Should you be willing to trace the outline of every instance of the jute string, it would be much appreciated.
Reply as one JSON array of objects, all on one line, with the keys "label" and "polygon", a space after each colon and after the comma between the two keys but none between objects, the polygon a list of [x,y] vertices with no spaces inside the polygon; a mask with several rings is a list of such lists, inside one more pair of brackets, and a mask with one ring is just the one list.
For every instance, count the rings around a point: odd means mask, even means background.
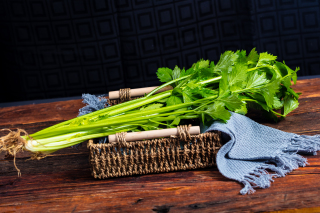
[{"label": "jute string", "polygon": [[[178,136],[183,142],[184,141],[185,141],[191,138],[189,131],[191,127],[191,124],[187,125],[183,125],[177,126]],[[177,136],[172,135],[169,137],[173,138],[176,138]]]},{"label": "jute string", "polygon": [[119,94],[119,98],[121,102],[122,102],[126,101],[131,100],[130,89],[131,88],[123,88],[125,89],[120,89]]},{"label": "jute string", "polygon": [[118,143],[122,145],[126,143],[125,137],[127,133],[126,132],[122,132],[120,133],[116,133],[116,138]]},{"label": "jute string", "polygon": [[119,98],[117,99],[110,99],[112,100],[108,99],[108,102],[110,106],[111,106],[124,102],[134,99],[140,98],[144,96],[132,97],[131,98],[130,89],[131,88],[126,88],[124,89],[120,89],[119,94]]}]

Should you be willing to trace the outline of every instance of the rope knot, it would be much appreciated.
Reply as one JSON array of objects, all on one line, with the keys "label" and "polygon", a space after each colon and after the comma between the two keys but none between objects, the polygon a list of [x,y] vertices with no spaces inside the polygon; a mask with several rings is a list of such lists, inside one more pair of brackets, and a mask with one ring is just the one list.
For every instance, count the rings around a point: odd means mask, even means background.
[{"label": "rope knot", "polygon": [[118,142],[120,145],[124,145],[126,142],[125,137],[127,133],[126,132],[122,132],[120,133],[116,133],[117,144]]},{"label": "rope knot", "polygon": [[131,100],[130,89],[131,88],[123,88],[125,89],[120,89],[119,94],[120,102],[123,102]]},{"label": "rope knot", "polygon": [[[191,124],[187,125],[183,125],[177,126],[178,136],[180,140],[186,141],[191,139],[191,136],[189,132],[191,125]],[[177,138],[177,136],[173,136],[172,134],[171,138]]]}]

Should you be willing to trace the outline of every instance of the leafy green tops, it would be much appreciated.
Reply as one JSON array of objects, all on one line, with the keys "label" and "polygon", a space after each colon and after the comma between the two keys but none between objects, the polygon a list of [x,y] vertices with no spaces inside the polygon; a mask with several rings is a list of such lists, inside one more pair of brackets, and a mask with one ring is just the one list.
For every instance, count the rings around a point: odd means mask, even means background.
[{"label": "leafy green tops", "polygon": [[[202,119],[211,121],[210,117],[214,119],[220,119],[226,121],[230,116],[227,110],[234,111],[243,114],[247,114],[247,103],[250,102],[249,106],[263,109],[276,119],[276,115],[284,117],[293,110],[298,107],[298,99],[299,95],[292,90],[291,85],[291,79],[295,83],[297,79],[297,74],[298,68],[294,71],[284,63],[276,61],[277,57],[267,53],[262,53],[258,54],[254,48],[247,57],[245,50],[235,52],[227,51],[221,55],[219,62],[216,65],[208,60],[200,60],[187,70],[177,68],[177,66],[172,70],[168,68],[159,68],[157,74],[161,82],[168,82],[185,76],[189,76],[180,81],[173,84],[174,88],[172,95],[166,102],[168,106],[178,104],[191,102],[203,98],[209,97],[213,95],[218,95],[215,100],[208,103],[197,109],[198,110],[202,109],[207,116],[202,116]],[[279,109],[283,109],[281,113],[274,112]]]}]

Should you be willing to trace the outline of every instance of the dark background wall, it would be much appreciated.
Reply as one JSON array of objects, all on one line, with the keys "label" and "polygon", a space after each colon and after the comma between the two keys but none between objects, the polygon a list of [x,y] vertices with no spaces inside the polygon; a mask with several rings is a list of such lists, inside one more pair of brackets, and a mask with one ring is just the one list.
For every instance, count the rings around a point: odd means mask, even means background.
[{"label": "dark background wall", "polygon": [[0,102],[5,102],[74,96],[78,96],[83,93],[104,94],[109,91],[127,87],[134,88],[159,84],[155,73],[158,67],[166,66],[172,68],[176,65],[183,67],[188,67],[201,58],[217,61],[221,53],[226,50],[246,49],[248,51],[255,46],[259,52],[267,51],[278,56],[280,61],[285,60],[290,67],[301,67],[300,76],[320,74],[320,8],[318,0],[199,0],[195,1],[167,0],[0,0]]}]

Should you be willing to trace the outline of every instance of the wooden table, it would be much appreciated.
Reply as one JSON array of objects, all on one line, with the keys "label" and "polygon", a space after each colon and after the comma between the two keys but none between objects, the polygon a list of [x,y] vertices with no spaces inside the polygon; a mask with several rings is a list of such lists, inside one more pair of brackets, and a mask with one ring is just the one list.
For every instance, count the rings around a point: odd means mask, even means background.
[{"label": "wooden table", "polygon": [[[217,168],[130,177],[97,180],[91,177],[88,161],[88,151],[84,145],[78,149],[68,148],[57,152],[39,161],[28,161],[28,153],[19,154],[16,165],[21,169],[22,177],[18,178],[11,158],[6,158],[3,152],[0,156],[0,212],[86,212],[90,211],[103,212],[234,212],[242,211],[251,212],[277,211],[292,212],[320,212],[320,156],[313,156],[307,157],[310,164],[291,173],[286,177],[276,179],[269,189],[258,189],[253,195],[239,195],[242,185],[226,178],[220,174]],[[0,108],[0,128],[22,128],[31,133],[76,116],[79,108],[83,106],[80,99],[60,102]],[[269,123],[259,117],[253,115],[254,119],[269,126],[289,132],[309,135],[320,134],[320,79],[312,79],[308,80],[299,80],[295,87],[297,92],[302,92],[299,108],[294,111],[284,120],[279,123]]]}]

